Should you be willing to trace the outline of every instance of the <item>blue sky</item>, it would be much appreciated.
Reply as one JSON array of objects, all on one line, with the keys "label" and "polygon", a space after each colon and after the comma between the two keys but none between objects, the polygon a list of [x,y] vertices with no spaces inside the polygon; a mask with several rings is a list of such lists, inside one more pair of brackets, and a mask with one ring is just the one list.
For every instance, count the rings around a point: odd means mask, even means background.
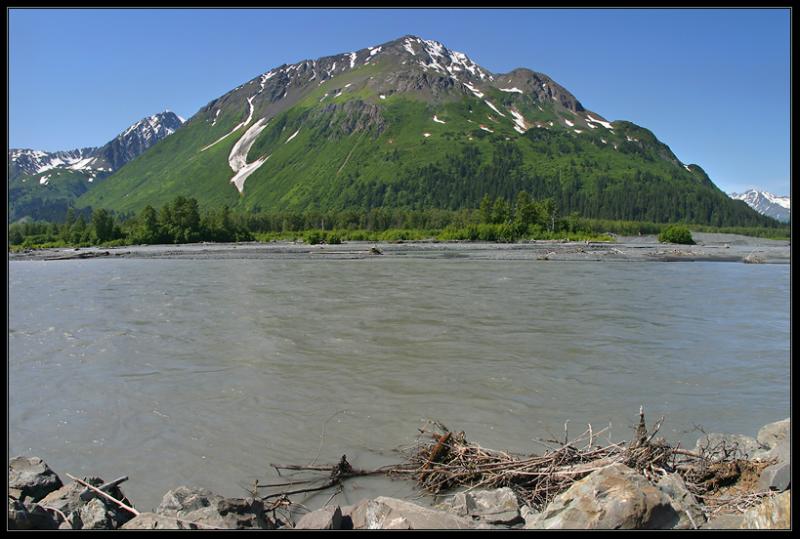
[{"label": "blue sky", "polygon": [[134,121],[167,108],[186,118],[215,98],[277,65],[365,48],[411,33],[465,53],[494,74],[525,66],[548,75],[572,92],[588,108],[611,120],[630,120],[653,131],[683,162],[700,164],[723,191],[741,191],[753,186],[780,194],[790,194],[790,15],[788,10],[721,9],[637,10],[624,9],[502,10],[272,10],[70,10],[14,9],[9,12],[9,147],[59,150],[104,144]]}]

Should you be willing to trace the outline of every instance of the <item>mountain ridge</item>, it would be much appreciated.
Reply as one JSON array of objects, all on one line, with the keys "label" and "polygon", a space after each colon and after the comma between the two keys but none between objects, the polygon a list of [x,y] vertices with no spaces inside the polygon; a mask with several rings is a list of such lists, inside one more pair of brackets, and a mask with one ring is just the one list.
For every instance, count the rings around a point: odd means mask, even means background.
[{"label": "mountain ridge", "polygon": [[561,213],[608,219],[695,222],[714,225],[767,224],[758,213],[724,195],[698,165],[684,164],[650,131],[625,120],[610,121],[583,106],[574,95],[545,74],[521,67],[506,73],[494,73],[439,42],[408,35],[382,44],[272,68],[208,102],[175,135],[167,137],[75,201],[81,207],[105,207],[122,212],[138,211],[147,206],[160,206],[177,196],[189,196],[210,207],[228,206],[237,211],[294,211],[381,207],[462,209],[477,207],[483,195],[510,199],[523,190],[538,198],[553,198]]}]

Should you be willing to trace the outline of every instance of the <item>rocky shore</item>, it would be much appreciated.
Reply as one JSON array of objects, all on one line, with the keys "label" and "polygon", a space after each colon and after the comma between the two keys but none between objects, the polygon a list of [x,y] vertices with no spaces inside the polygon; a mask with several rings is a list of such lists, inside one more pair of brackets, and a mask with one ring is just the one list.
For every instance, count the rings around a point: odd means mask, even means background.
[{"label": "rocky shore", "polygon": [[509,244],[472,242],[408,241],[385,243],[361,242],[345,242],[339,245],[310,245],[300,242],[281,241],[268,243],[215,244],[211,243],[172,245],[129,246],[114,248],[65,248],[32,250],[9,254],[9,260],[75,260],[95,258],[235,259],[292,258],[358,259],[382,255],[387,258],[400,256],[434,258],[465,257],[479,259],[537,260],[556,261],[643,261],[666,262],[714,261],[756,263],[790,263],[790,242],[782,240],[770,240],[730,234],[694,233],[696,245],[660,244],[655,236],[617,237],[615,243],[551,241],[531,241]]},{"label": "rocky shore", "polygon": [[755,438],[738,434],[707,434],[698,439],[694,452],[703,454],[706,463],[721,463],[692,473],[708,473],[700,479],[711,486],[699,499],[676,470],[662,470],[658,475],[643,474],[619,462],[599,465],[570,484],[539,511],[525,504],[515,491],[509,487],[449,493],[444,502],[431,508],[394,498],[379,497],[348,506],[329,505],[304,514],[282,511],[288,505],[260,498],[226,498],[201,488],[181,486],[166,492],[160,505],[151,512],[137,511],[119,487],[127,478],[107,482],[98,477],[75,478],[67,484],[39,457],[18,456],[9,461],[8,529],[514,529],[790,529],[791,490],[790,419],[762,426]]}]

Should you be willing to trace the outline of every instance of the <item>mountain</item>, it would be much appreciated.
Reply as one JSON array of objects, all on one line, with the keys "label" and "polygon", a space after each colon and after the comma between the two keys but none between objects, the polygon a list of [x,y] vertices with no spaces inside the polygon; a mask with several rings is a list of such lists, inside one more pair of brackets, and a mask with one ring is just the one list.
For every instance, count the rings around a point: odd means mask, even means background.
[{"label": "mountain", "polygon": [[729,193],[731,198],[737,200],[742,200],[759,213],[773,218],[782,222],[788,222],[790,218],[790,197],[786,196],[778,196],[768,192],[751,189],[740,194],[736,193]]},{"label": "mountain", "polygon": [[436,41],[406,36],[379,46],[276,67],[240,85],[201,108],[178,132],[157,144],[77,200],[78,205],[137,212],[147,205],[158,207],[179,195],[191,196],[207,207],[227,205],[237,210],[309,210],[364,209],[379,207],[460,209],[477,207],[483,195],[511,197],[523,189],[536,198],[553,197],[562,216],[575,212],[588,217],[658,221],[687,221],[723,225],[753,225],[767,222],[745,204],[730,199],[714,185],[700,166],[684,164],[653,133],[628,121],[610,121],[583,106],[575,96],[548,76],[523,67],[498,75]]},{"label": "mountain", "polygon": [[93,147],[66,151],[50,152],[28,149],[10,149],[8,153],[9,221],[15,221],[26,216],[36,219],[60,219],[76,198],[155,144],[176,131],[183,124],[183,119],[171,112],[165,111],[136,122],[102,147]]}]

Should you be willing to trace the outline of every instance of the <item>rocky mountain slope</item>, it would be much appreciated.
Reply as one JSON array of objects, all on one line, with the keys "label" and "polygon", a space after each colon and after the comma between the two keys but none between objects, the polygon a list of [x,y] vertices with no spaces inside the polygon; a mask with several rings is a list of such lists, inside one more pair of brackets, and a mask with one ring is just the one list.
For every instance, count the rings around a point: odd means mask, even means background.
[{"label": "rocky mountain slope", "polygon": [[729,195],[732,199],[744,201],[755,210],[761,214],[775,219],[782,222],[788,222],[790,218],[790,197],[786,196],[780,196],[764,191],[760,191],[755,189],[751,189],[742,193],[730,193]]},{"label": "rocky mountain slope", "polygon": [[36,219],[58,219],[75,200],[79,196],[104,179],[159,141],[175,132],[182,125],[184,120],[172,112],[166,111],[138,121],[103,146],[64,151],[50,152],[28,149],[12,149],[8,151],[9,221],[15,221],[26,216]]}]

